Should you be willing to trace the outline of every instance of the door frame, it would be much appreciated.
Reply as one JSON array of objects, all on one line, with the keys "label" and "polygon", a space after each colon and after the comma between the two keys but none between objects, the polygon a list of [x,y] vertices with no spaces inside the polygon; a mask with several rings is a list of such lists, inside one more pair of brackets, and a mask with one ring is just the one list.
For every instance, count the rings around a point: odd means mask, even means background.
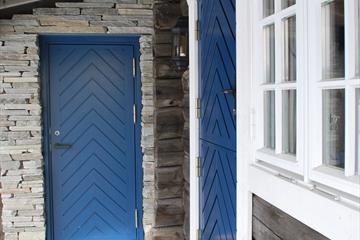
[{"label": "door frame", "polygon": [[40,99],[42,108],[43,146],[44,165],[45,213],[46,219],[45,221],[46,235],[47,240],[54,240],[54,224],[52,190],[51,160],[50,139],[50,116],[51,112],[50,97],[49,59],[49,46],[52,44],[83,44],[112,45],[125,45],[133,47],[133,54],[135,62],[134,93],[134,103],[136,106],[136,122],[134,130],[135,148],[135,166],[136,176],[135,180],[136,202],[136,206],[138,210],[138,216],[137,240],[143,240],[144,236],[143,223],[143,199],[142,195],[143,187],[143,178],[141,142],[141,84],[140,59],[140,45],[139,40],[140,36],[134,35],[118,35],[96,34],[39,34],[40,64]]},{"label": "door frame", "polygon": [[[250,67],[250,63],[239,56],[244,53],[248,54],[251,46],[251,39],[243,36],[242,32],[248,32],[250,27],[248,19],[249,13],[249,0],[236,0],[236,84],[237,88],[236,101],[236,127],[237,131],[236,136],[236,232],[236,239],[250,240],[252,235],[251,224],[252,210],[251,193],[249,189],[249,183],[248,178],[249,174],[248,165],[248,160],[251,154],[248,148],[249,142],[248,140],[252,134],[250,130],[250,121],[251,111],[249,103],[249,93],[248,89],[251,83],[247,80],[251,77],[249,65]],[[189,101],[190,149],[190,239],[198,239],[199,221],[200,217],[199,213],[200,209],[199,200],[200,193],[199,184],[199,179],[197,176],[197,158],[199,155],[199,146],[200,128],[199,121],[196,116],[197,112],[197,99],[199,96],[199,59],[199,42],[197,39],[197,32],[198,28],[197,24],[199,7],[198,0],[187,0],[189,8],[189,66],[193,66],[189,68],[189,92],[190,97]]]}]

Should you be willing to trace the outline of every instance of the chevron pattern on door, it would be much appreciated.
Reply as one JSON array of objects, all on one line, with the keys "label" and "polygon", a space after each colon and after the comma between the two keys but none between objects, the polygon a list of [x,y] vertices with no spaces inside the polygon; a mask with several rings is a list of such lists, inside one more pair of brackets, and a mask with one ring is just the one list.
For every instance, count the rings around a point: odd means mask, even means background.
[{"label": "chevron pattern on door", "polygon": [[200,225],[203,239],[235,239],[236,227],[236,125],[235,121],[236,65],[235,15],[235,0],[199,0],[200,38],[199,50],[200,54],[200,106],[201,110],[200,129],[200,151],[201,165],[200,188]]},{"label": "chevron pattern on door", "polygon": [[132,72],[133,46],[122,45],[64,45],[59,44],[49,46],[49,59],[51,119],[51,160],[54,240],[61,240],[100,239],[104,240],[123,239],[136,239],[135,211],[136,207],[136,197],[135,144],[133,115],[134,93],[134,83]]}]

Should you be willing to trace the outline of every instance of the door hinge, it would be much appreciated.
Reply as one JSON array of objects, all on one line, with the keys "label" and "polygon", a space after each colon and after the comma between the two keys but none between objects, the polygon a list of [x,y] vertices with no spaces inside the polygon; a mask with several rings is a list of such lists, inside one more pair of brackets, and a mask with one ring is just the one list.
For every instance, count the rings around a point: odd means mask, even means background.
[{"label": "door hinge", "polygon": [[195,29],[196,33],[195,31],[196,35],[196,40],[199,41],[200,41],[201,37],[200,21],[201,20],[196,20],[196,31]]},{"label": "door hinge", "polygon": [[132,72],[134,79],[136,75],[136,60],[137,59],[133,58],[133,61],[132,66],[133,64],[132,68]]},{"label": "door hinge", "polygon": [[134,104],[133,107],[133,119],[135,125],[137,121],[137,113],[136,104]]},{"label": "door hinge", "polygon": [[196,238],[197,240],[201,240],[201,231],[202,230],[198,229],[196,231]]},{"label": "door hinge", "polygon": [[195,109],[196,107],[195,111],[196,109],[196,118],[200,119],[201,115],[201,102],[200,98],[196,98],[196,104]]},{"label": "door hinge", "polygon": [[199,177],[201,176],[201,161],[200,157],[196,157],[196,167],[195,165],[196,169],[196,176]]},{"label": "door hinge", "polygon": [[135,209],[135,226],[137,230],[138,227],[138,209]]}]

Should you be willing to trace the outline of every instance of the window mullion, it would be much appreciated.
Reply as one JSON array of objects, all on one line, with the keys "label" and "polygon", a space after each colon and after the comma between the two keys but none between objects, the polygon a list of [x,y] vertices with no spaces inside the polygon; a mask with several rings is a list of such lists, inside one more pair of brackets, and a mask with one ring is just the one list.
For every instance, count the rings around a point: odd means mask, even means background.
[{"label": "window mullion", "polygon": [[345,32],[345,79],[349,79],[354,77],[356,74],[356,31],[356,7],[355,0],[347,0],[349,1],[344,1],[344,10]]},{"label": "window mullion", "polygon": [[345,132],[345,176],[351,176],[355,174],[355,160],[356,154],[355,156],[356,140],[356,123],[355,125],[356,113],[354,106],[356,105],[355,90],[353,87],[348,85],[345,89],[345,127],[346,125]]},{"label": "window mullion", "polygon": [[[275,21],[275,84],[278,85],[282,82],[283,64],[282,60],[283,60],[282,52],[283,44],[284,44],[282,22],[281,18],[277,17]],[[283,141],[283,137],[282,133],[283,129],[282,116],[282,90],[277,85],[275,95],[275,117],[276,121],[275,128],[276,137],[275,142],[275,154],[282,154]],[[276,9],[279,9],[281,6],[281,0],[276,0]]]}]

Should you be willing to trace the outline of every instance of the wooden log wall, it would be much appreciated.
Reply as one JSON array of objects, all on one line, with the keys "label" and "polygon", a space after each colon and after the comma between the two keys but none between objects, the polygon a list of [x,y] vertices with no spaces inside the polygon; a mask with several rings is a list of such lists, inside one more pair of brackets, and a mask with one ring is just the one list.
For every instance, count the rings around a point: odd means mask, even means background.
[{"label": "wooden log wall", "polygon": [[252,228],[252,232],[253,240],[325,240],[329,239],[319,233],[277,208],[273,206],[269,203],[257,196],[253,194],[253,207]]},{"label": "wooden log wall", "polygon": [[157,240],[168,239],[185,239],[183,227],[184,223],[184,201],[183,197],[184,187],[183,162],[184,164],[184,145],[183,136],[184,126],[183,103],[183,92],[181,78],[184,71],[177,71],[171,58],[172,52],[172,44],[173,34],[170,29],[175,26],[177,20],[182,14],[180,0],[158,0],[154,2],[155,26],[155,40],[154,51],[156,91],[156,149],[157,159],[155,171],[156,193],[156,205],[154,226],[156,229],[152,238]]}]

